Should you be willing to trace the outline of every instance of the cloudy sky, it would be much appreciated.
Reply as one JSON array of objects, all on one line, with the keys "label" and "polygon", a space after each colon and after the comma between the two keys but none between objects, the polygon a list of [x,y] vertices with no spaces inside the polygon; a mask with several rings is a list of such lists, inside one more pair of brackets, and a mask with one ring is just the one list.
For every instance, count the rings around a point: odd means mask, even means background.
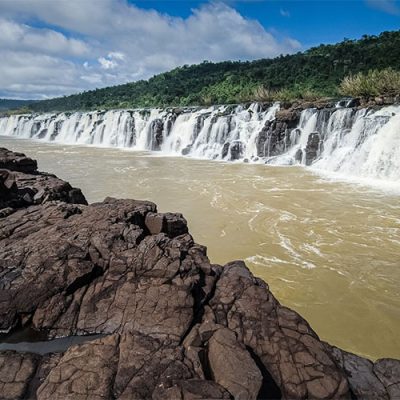
[{"label": "cloudy sky", "polygon": [[229,60],[249,60],[296,52],[320,43],[333,43],[345,38],[356,38],[364,34],[376,34],[382,31],[400,29],[400,6],[398,0],[345,0],[341,1],[319,0],[227,0],[219,2],[172,0],[157,1],[95,0],[0,0],[0,97],[13,98],[42,99],[147,78],[180,65],[197,63],[206,60],[216,61]]}]

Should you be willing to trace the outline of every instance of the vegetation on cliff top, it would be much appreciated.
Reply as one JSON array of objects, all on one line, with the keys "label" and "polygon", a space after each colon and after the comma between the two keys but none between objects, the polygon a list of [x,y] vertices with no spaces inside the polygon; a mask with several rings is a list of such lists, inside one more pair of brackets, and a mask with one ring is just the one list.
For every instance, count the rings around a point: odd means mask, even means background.
[{"label": "vegetation on cliff top", "polygon": [[297,54],[248,62],[228,62],[212,63],[206,61],[197,65],[179,67],[171,71],[157,75],[146,81],[140,81],[37,102],[30,105],[31,110],[38,112],[50,111],[85,110],[101,108],[122,108],[200,105],[236,103],[257,100],[273,100],[310,99],[322,97],[335,97],[342,93],[352,95],[367,95],[383,94],[374,89],[353,90],[358,85],[364,87],[363,76],[368,77],[366,81],[378,80],[388,72],[368,72],[374,70],[395,69],[400,67],[400,31],[382,33],[378,36],[364,36],[359,40],[346,40],[334,45],[321,45]]},{"label": "vegetation on cliff top", "polygon": [[340,93],[344,95],[355,97],[366,97],[386,95],[387,96],[394,96],[400,94],[400,71],[396,71],[391,68],[389,68],[382,70],[370,70],[366,73],[362,73],[360,72],[354,75],[350,75],[344,78],[340,86]]},{"label": "vegetation on cliff top", "polygon": [[22,108],[27,106],[34,102],[33,100],[22,100],[4,99],[0,99],[0,111],[2,111],[12,109]]}]

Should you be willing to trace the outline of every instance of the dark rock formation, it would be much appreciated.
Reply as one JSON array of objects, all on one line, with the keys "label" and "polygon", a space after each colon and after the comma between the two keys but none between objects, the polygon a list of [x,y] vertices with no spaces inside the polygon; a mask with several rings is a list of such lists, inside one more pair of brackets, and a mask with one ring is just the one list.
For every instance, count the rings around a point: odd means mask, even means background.
[{"label": "dark rock formation", "polygon": [[[30,327],[47,333],[48,337],[99,333],[105,336],[69,348],[64,352],[43,355],[10,351],[0,351],[0,399],[72,400],[105,399],[278,399],[358,399],[371,398],[394,399],[399,395],[400,361],[387,359],[375,363],[333,347],[321,341],[305,320],[295,312],[279,304],[265,282],[253,276],[242,261],[235,261],[223,267],[209,263],[204,246],[196,245],[188,232],[186,221],[181,214],[158,213],[155,204],[146,201],[106,199],[102,202],[89,205],[68,203],[63,197],[34,203],[21,204],[10,213],[0,213],[0,330],[8,331],[22,327]],[[17,182],[25,182],[23,188],[34,190],[43,186],[43,174],[29,172],[10,185],[5,178],[0,198],[3,203],[8,192],[22,190]],[[14,173],[5,169],[2,175]]]},{"label": "dark rock formation", "polygon": [[299,148],[296,152],[295,157],[294,157],[296,162],[298,163],[302,163],[303,157],[303,151],[300,149]]},{"label": "dark rock formation", "polygon": [[150,145],[151,150],[159,151],[161,147],[163,140],[163,136],[164,124],[162,119],[155,119],[155,120],[151,122],[150,131],[151,129],[151,142],[152,140],[151,147]]},{"label": "dark rock formation", "polygon": [[186,146],[186,147],[182,149],[181,154],[184,156],[188,155],[191,151],[192,149],[192,145],[190,145]]},{"label": "dark rock formation", "polygon": [[259,134],[256,141],[258,157],[271,157],[279,155],[285,152],[290,143],[290,133],[298,124],[300,116],[300,112],[291,110],[282,110],[277,113],[275,120],[270,121],[266,121],[265,126]]},{"label": "dark rock formation", "polygon": [[256,399],[260,390],[262,383],[262,375],[255,362],[245,347],[244,344],[237,340],[236,334],[231,330],[222,326],[214,331],[208,342],[208,356],[211,374],[215,381],[225,388],[232,394],[234,398],[240,398]]},{"label": "dark rock formation", "polygon": [[241,141],[237,140],[237,141],[230,142],[226,142],[223,147],[222,152],[222,158],[232,161],[242,158],[245,146]]},{"label": "dark rock formation", "polygon": [[309,134],[307,144],[305,150],[305,161],[306,165],[311,165],[312,163],[317,157],[319,153],[320,137],[319,133],[317,132],[316,132]]},{"label": "dark rock formation", "polygon": [[50,201],[57,200],[67,203],[88,204],[80,189],[74,188],[68,183],[51,174],[37,172],[37,162],[20,153],[14,153],[6,149],[0,149],[0,168],[0,187],[0,215],[8,215],[18,208],[36,204],[42,204]]},{"label": "dark rock formation", "polygon": [[0,148],[0,169],[5,169],[13,171],[18,171],[26,173],[34,173],[37,169],[37,164],[36,160],[32,160],[31,158],[25,156],[25,154],[10,151],[4,148]]}]

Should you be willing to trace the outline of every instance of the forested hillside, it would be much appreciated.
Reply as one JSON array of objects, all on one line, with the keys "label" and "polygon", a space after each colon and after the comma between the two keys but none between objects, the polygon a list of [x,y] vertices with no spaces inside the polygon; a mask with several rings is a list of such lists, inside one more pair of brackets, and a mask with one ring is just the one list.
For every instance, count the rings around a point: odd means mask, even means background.
[{"label": "forested hillside", "polygon": [[140,81],[107,88],[89,91],[79,94],[37,102],[30,106],[33,111],[48,111],[85,110],[99,108],[115,108],[167,106],[202,105],[220,103],[235,103],[259,99],[270,95],[279,99],[333,96],[337,96],[340,82],[346,76],[375,69],[379,70],[390,67],[394,69],[400,69],[400,31],[382,33],[378,36],[364,36],[359,40],[346,40],[335,45],[321,45],[297,54],[278,57],[274,59],[265,59],[249,62],[230,62],[212,63],[206,61],[198,65],[182,66],[171,71],[157,75],[147,81]]},{"label": "forested hillside", "polygon": [[26,106],[27,106],[33,102],[32,100],[20,100],[4,99],[0,99],[0,111],[11,109],[20,108]]}]

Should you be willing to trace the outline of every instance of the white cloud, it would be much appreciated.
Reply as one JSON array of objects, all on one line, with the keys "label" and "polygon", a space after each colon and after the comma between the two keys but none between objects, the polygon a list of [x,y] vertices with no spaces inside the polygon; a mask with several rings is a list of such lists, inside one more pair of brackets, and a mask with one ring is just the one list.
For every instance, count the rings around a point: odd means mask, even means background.
[{"label": "white cloud", "polygon": [[397,0],[366,0],[366,3],[371,7],[382,11],[393,15],[400,15],[400,8],[396,1]]},{"label": "white cloud", "polygon": [[[258,21],[245,18],[230,6],[222,3],[210,3],[193,10],[190,16],[185,19],[166,15],[153,10],[145,10],[121,0],[35,0],[0,0],[0,50],[13,53],[13,61],[8,60],[6,64],[0,62],[0,97],[5,94],[24,96],[22,82],[26,82],[25,93],[29,97],[52,96],[82,90],[147,78],[157,73],[185,64],[197,63],[206,59],[212,61],[257,59],[296,51],[302,46],[295,39],[268,32]],[[22,70],[18,67],[7,82],[2,78],[3,72],[12,69],[18,59],[22,59],[24,53],[34,60],[35,73],[26,69],[23,77],[17,73]],[[49,62],[49,57],[61,72],[58,76],[58,87],[37,81],[37,70],[42,69],[44,75],[54,76],[55,71],[47,69],[55,67]],[[26,24],[32,20],[38,20],[53,28],[39,29]]]},{"label": "white cloud", "polygon": [[118,63],[115,61],[111,59],[108,59],[104,57],[100,57],[98,60],[101,67],[101,68],[106,69],[112,69],[118,66]]},{"label": "white cloud", "polygon": [[112,59],[120,60],[124,60],[125,59],[125,55],[123,53],[117,52],[113,52],[109,53],[108,57]]},{"label": "white cloud", "polygon": [[89,54],[89,48],[86,43],[80,40],[68,38],[61,33],[48,29],[41,29],[33,28],[27,25],[0,18],[0,49],[8,48],[9,49],[36,51],[67,56],[83,56]]},{"label": "white cloud", "polygon": [[69,61],[60,58],[42,54],[36,54],[24,51],[17,51],[0,49],[0,59],[7,61],[0,64],[0,85],[2,97],[21,98],[45,98],[49,96],[62,95],[65,93],[71,93],[82,90],[79,77],[79,70],[75,64]]},{"label": "white cloud", "polygon": [[98,58],[98,61],[102,69],[113,69],[115,68],[120,64],[116,61],[122,61],[125,59],[125,55],[123,53],[117,52],[110,52],[106,57],[102,57]]}]

